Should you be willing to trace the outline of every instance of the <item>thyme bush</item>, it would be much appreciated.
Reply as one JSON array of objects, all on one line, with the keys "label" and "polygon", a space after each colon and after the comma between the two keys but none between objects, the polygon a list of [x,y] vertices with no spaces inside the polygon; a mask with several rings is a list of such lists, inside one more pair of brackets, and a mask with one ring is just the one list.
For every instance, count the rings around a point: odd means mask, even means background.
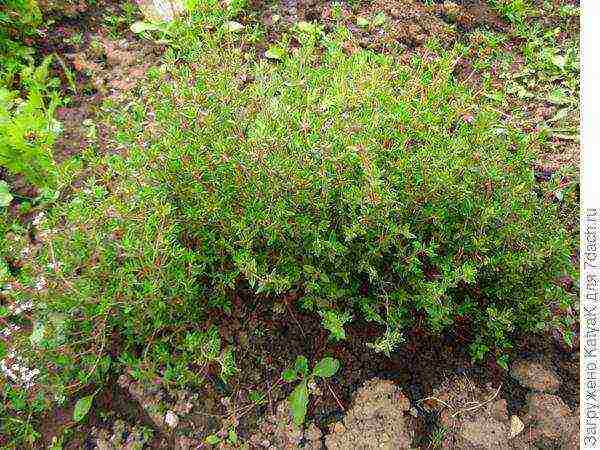
[{"label": "thyme bush", "polygon": [[[137,374],[162,367],[173,381],[187,382],[196,375],[187,368],[199,358],[206,362],[206,338],[195,334],[215,306],[228,310],[235,289],[248,286],[258,295],[300,294],[300,305],[320,316],[334,339],[344,338],[344,323],[359,317],[382,324],[381,339],[369,343],[375,350],[389,352],[401,344],[404,331],[417,326],[437,334],[466,322],[472,331],[471,351],[480,359],[488,350],[500,357],[516,335],[562,326],[558,307],[567,307],[572,299],[554,281],[570,268],[569,256],[574,243],[558,219],[557,205],[534,180],[529,137],[501,127],[493,113],[473,108],[472,96],[452,75],[458,50],[428,61],[418,57],[403,66],[386,57],[366,51],[346,55],[343,35],[297,34],[302,46],[276,63],[244,57],[238,39],[227,33],[201,31],[222,26],[224,18],[193,19],[174,34],[175,45],[128,106],[107,105],[117,130],[118,153],[85,157],[92,176],[41,223],[43,247],[23,272],[44,271],[45,287],[36,294],[40,322],[45,328],[37,351],[52,362],[47,374],[68,393],[75,385],[100,380],[116,361],[135,368]],[[229,368],[234,356],[219,348],[209,354]],[[118,354],[108,351],[118,341]]]}]

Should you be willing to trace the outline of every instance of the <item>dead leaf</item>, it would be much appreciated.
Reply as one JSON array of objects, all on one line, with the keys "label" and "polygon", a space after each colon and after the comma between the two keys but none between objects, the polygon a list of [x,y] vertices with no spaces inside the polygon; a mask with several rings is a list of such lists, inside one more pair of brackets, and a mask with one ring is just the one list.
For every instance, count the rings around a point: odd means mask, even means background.
[{"label": "dead leaf", "polygon": [[511,417],[511,423],[510,436],[511,440],[513,438],[522,432],[524,428],[524,424],[523,423],[518,416],[514,415],[512,416]]}]

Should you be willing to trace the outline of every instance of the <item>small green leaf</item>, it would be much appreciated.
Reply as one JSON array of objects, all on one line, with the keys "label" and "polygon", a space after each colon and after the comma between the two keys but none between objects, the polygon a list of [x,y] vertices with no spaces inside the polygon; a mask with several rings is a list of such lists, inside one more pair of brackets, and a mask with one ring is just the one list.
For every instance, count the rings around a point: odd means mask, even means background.
[{"label": "small green leaf", "polygon": [[551,60],[553,64],[557,67],[562,70],[565,67],[566,63],[566,57],[562,55],[556,54],[551,57]]},{"label": "small green leaf", "polygon": [[301,355],[299,356],[298,356],[295,362],[294,369],[296,373],[299,373],[306,376],[308,373],[308,362],[307,358]]},{"label": "small green leaf", "polygon": [[253,390],[249,392],[249,398],[252,402],[260,405],[260,404],[264,403],[265,399],[265,394],[259,391],[255,391]]},{"label": "small green leaf", "polygon": [[359,27],[364,28],[368,28],[370,24],[369,20],[363,17],[358,17],[356,22]]},{"label": "small green leaf", "polygon": [[373,21],[373,25],[377,27],[379,27],[383,25],[387,21],[387,17],[385,13],[384,12],[380,12],[374,17]]},{"label": "small green leaf", "polygon": [[59,198],[60,192],[59,190],[53,189],[46,187],[40,189],[40,194],[37,198],[38,201],[46,203],[50,203],[55,201]]},{"label": "small green leaf", "polygon": [[563,91],[559,89],[556,89],[548,95],[546,99],[551,103],[555,104],[556,105],[566,105],[572,102],[573,101],[571,97]]},{"label": "small green leaf", "polygon": [[404,225],[400,231],[403,236],[408,239],[416,239],[417,237],[416,235],[411,232],[409,227],[408,225]]},{"label": "small green leaf", "polygon": [[80,398],[76,404],[73,413],[73,419],[75,422],[79,422],[86,417],[92,405],[95,394],[93,394]]},{"label": "small green leaf", "polygon": [[558,122],[563,120],[567,118],[570,111],[570,108],[562,108],[558,110],[558,111],[552,118],[547,121],[550,122]]},{"label": "small green leaf", "polygon": [[3,258],[0,258],[0,283],[2,283],[6,281],[12,277],[9,266]]},{"label": "small green leaf", "polygon": [[508,361],[508,355],[504,355],[498,358],[497,357],[497,362],[500,367],[507,371],[509,370]]},{"label": "small green leaf", "polygon": [[161,28],[157,25],[149,22],[139,21],[135,21],[130,27],[130,28],[132,32],[137,34],[150,31],[157,31]]},{"label": "small green leaf", "polygon": [[241,31],[244,27],[245,26],[239,23],[240,22],[233,21],[229,21],[224,24],[224,30],[228,32],[233,33]]},{"label": "small green leaf", "polygon": [[297,374],[295,370],[293,369],[288,369],[284,371],[283,370],[282,377],[283,379],[288,382],[291,382],[297,379]]},{"label": "small green leaf", "polygon": [[29,339],[31,344],[34,346],[39,346],[42,341],[44,337],[45,331],[45,327],[44,323],[38,321],[35,324]]},{"label": "small green leaf", "polygon": [[316,273],[316,269],[312,266],[308,265],[304,265],[303,268],[303,269],[306,274],[313,275]]},{"label": "small green leaf", "polygon": [[0,340],[0,359],[4,358],[7,354],[8,353],[6,349],[6,345],[5,345],[4,341]]},{"label": "small green leaf", "polygon": [[318,377],[327,378],[332,376],[340,369],[340,364],[338,360],[334,358],[330,357],[326,357],[319,361],[316,365],[313,370],[313,375]]},{"label": "small green leaf", "polygon": [[276,46],[271,46],[265,53],[265,57],[270,58],[268,59],[280,60],[284,57],[286,53],[284,49],[280,47]]},{"label": "small green leaf", "polygon": [[299,426],[303,423],[306,415],[308,402],[308,392],[307,381],[303,380],[294,390],[290,395],[289,400],[290,408],[292,412],[294,423]]},{"label": "small green leaf", "polygon": [[309,22],[303,21],[301,21],[297,23],[297,27],[299,31],[304,32],[310,34],[315,33],[316,29],[317,29],[315,25]]},{"label": "small green leaf", "polygon": [[333,340],[342,340],[346,338],[345,330],[344,329],[344,325],[352,320],[352,315],[348,312],[341,312],[334,310],[324,310],[319,312],[322,318],[322,323],[324,327],[331,333],[329,337]]},{"label": "small green leaf", "polygon": [[214,445],[219,443],[221,439],[217,436],[217,435],[213,434],[206,437],[205,442],[210,445]]},{"label": "small green leaf", "polygon": [[484,95],[484,96],[490,99],[498,102],[502,102],[504,100],[504,96],[503,93],[499,92],[491,92]]},{"label": "small green leaf", "polygon": [[573,345],[573,339],[574,333],[571,331],[566,330],[565,332],[564,330],[563,336],[564,342],[570,347],[574,346]]},{"label": "small green leaf", "polygon": [[234,428],[230,428],[228,432],[228,442],[231,444],[236,444],[238,441],[238,439],[236,431]]},{"label": "small green leaf", "polygon": [[4,181],[0,181],[0,207],[4,207],[8,206],[11,202],[13,198],[9,191],[9,187],[7,183]]}]

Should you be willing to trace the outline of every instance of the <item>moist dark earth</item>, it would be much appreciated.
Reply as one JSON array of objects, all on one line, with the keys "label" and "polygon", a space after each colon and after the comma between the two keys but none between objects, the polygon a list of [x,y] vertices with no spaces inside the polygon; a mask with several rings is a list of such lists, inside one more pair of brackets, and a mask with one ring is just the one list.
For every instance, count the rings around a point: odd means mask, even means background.
[{"label": "moist dark earth", "polygon": [[[323,448],[328,439],[335,443],[326,448],[389,448],[385,447],[345,447],[348,437],[327,437],[340,433],[350,433],[342,423],[357,402],[352,399],[367,385],[376,392],[380,389],[374,381],[393,383],[402,399],[389,404],[389,393],[382,397],[384,405],[373,406],[376,412],[360,420],[377,426],[391,406],[402,404],[405,409],[388,422],[397,424],[402,417],[401,428],[412,448],[431,448],[432,437],[443,426],[443,448],[535,448],[534,441],[549,448],[574,448],[565,446],[578,422],[579,382],[579,353],[576,347],[567,349],[559,339],[549,336],[519,342],[513,356],[514,363],[508,372],[491,361],[483,365],[473,365],[464,345],[466,336],[458,332],[434,339],[416,332],[409,334],[405,345],[389,357],[375,354],[364,346],[382,331],[368,323],[357,321],[347,328],[348,339],[338,343],[331,342],[319,321],[312,315],[303,313],[285,301],[246,297],[235,302],[231,316],[214,310],[213,318],[227,343],[235,346],[238,372],[227,385],[220,380],[217,367],[211,367],[204,377],[209,381],[202,389],[173,390],[165,386],[142,385],[125,376],[113,384],[114,389],[103,393],[97,402],[98,411],[112,411],[106,420],[96,413],[70,448],[97,448],[99,430],[113,430],[115,418],[121,418],[132,427],[144,425],[157,431],[148,448],[195,448],[208,430],[217,431],[235,422],[240,440],[250,439],[260,449],[264,440],[275,439],[267,448]],[[309,405],[307,422],[320,437],[312,442],[292,424],[284,400],[294,387],[281,381],[281,371],[292,366],[297,355],[305,355],[311,362],[326,356],[337,357],[341,363],[341,370],[334,378],[319,383]],[[460,435],[464,426],[487,414],[493,415],[499,407],[502,411],[504,428],[509,429],[511,416],[522,418],[526,427],[520,441],[504,439],[501,446],[469,446]],[[549,402],[553,411],[563,411],[556,421],[540,425],[535,415]],[[167,425],[164,414],[153,414],[157,408],[174,412],[179,421],[174,430]],[[461,421],[450,416],[478,403],[483,405]],[[256,407],[248,396],[251,390],[265,394],[265,402]],[[363,393],[361,399],[368,403],[372,397]],[[57,427],[55,416],[49,429]],[[68,411],[63,413],[66,421],[71,416]],[[466,430],[467,438],[477,432]]]},{"label": "moist dark earth", "polygon": [[[364,345],[381,335],[382,329],[368,322],[356,321],[346,328],[347,341],[331,342],[318,317],[298,308],[294,294],[280,299],[258,297],[240,290],[235,299],[230,316],[216,309],[202,328],[217,325],[226,343],[235,347],[238,373],[226,384],[219,378],[218,367],[210,367],[204,375],[208,382],[201,388],[177,390],[161,385],[142,385],[127,375],[109,382],[96,398],[95,407],[85,424],[73,429],[67,448],[142,448],[168,449],[173,448],[209,448],[201,439],[235,424],[239,440],[251,442],[250,448],[401,448],[399,439],[411,448],[542,448],[577,449],[573,429],[578,429],[579,381],[579,347],[577,335],[571,348],[563,344],[560,336],[550,335],[520,339],[515,347],[510,361],[525,365],[519,373],[499,367],[494,359],[474,366],[467,350],[469,332],[458,323],[451,333],[435,338],[416,329],[408,331],[405,344],[389,357],[372,351]],[[142,82],[147,68],[159,61],[163,46],[140,39],[128,30],[128,22],[107,25],[106,17],[126,15],[122,2],[103,0],[91,6],[82,1],[65,11],[46,6],[46,14],[52,14],[53,22],[37,44],[40,55],[58,54],[62,62],[55,62],[54,69],[71,101],[57,112],[65,130],[56,147],[56,159],[60,161],[84,151],[92,141],[99,151],[111,151],[111,129],[92,127],[102,102],[109,98],[119,103],[138,82]],[[342,21],[358,39],[348,45],[347,52],[357,51],[357,46],[382,51],[424,52],[427,39],[434,35],[447,47],[477,28],[503,32],[510,26],[484,2],[473,0],[427,4],[416,0],[391,1],[379,0],[359,4],[357,14],[350,5],[341,2]],[[327,355],[339,359],[342,368],[334,378],[319,383],[312,393],[307,418],[308,431],[293,429],[285,401],[294,386],[281,381],[281,371],[292,366],[297,355],[305,355],[312,363]],[[285,31],[285,27],[300,20],[321,22],[327,31],[340,23],[332,17],[332,3],[315,0],[285,0],[278,4],[253,0],[244,22],[258,19],[268,26],[266,40],[256,44],[260,54]],[[401,436],[388,447],[378,447],[359,442],[354,428],[360,422],[369,424],[362,434],[380,428],[383,419]],[[41,427],[46,446],[70,421],[73,405],[50,414]],[[372,15],[382,11],[391,19],[388,33],[356,27],[356,15]],[[457,78],[477,83],[478,77],[467,60],[457,64]],[[523,429],[515,439],[508,440],[514,415],[520,418]],[[468,429],[480,416],[497,428]],[[549,383],[533,387],[526,375],[530,372]],[[249,397],[252,390],[264,394],[264,401],[257,406]],[[23,193],[32,188],[15,179],[9,181]],[[499,441],[481,440],[481,435],[492,436],[496,431],[504,435]],[[554,168],[540,167],[540,183]],[[220,448],[242,448],[222,443]]]}]

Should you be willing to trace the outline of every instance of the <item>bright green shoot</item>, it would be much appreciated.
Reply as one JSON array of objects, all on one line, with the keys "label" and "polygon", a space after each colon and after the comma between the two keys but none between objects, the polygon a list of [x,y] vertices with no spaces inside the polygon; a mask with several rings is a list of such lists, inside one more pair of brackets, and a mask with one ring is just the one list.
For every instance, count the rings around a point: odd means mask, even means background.
[{"label": "bright green shoot", "polygon": [[309,389],[308,384],[317,377],[324,378],[329,378],[336,374],[339,369],[340,364],[337,359],[330,357],[326,357],[320,360],[313,368],[312,372],[309,374],[309,367],[307,358],[303,356],[298,356],[296,360],[293,368],[285,370],[282,374],[282,379],[290,383],[300,379],[300,382],[288,398],[293,417],[294,423],[299,426],[304,422],[307,410],[309,399]]}]

